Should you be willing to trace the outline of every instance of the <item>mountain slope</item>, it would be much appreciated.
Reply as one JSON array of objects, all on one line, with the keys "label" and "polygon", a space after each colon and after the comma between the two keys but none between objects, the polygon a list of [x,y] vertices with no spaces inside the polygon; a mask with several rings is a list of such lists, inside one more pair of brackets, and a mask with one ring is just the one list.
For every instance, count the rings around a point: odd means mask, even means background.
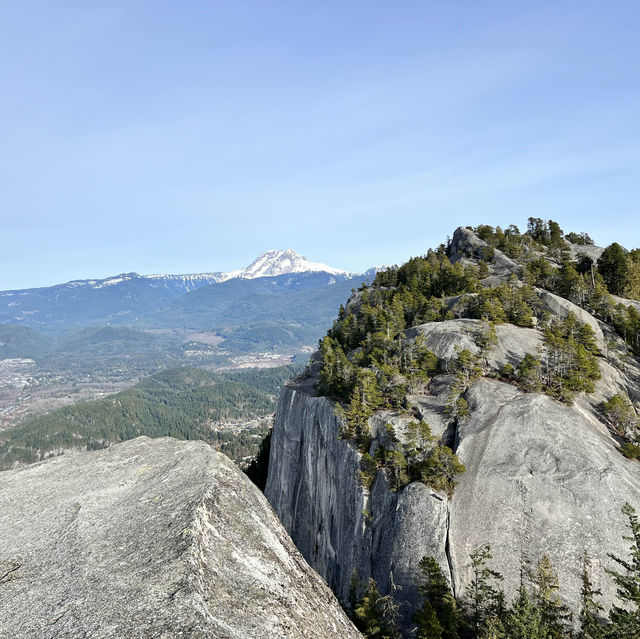
[{"label": "mountain slope", "polygon": [[30,358],[37,359],[43,355],[50,349],[52,344],[51,340],[28,327],[9,324],[0,324],[0,360],[11,358]]},{"label": "mountain slope", "polygon": [[319,272],[284,275],[251,279],[233,279],[203,287],[178,299],[163,309],[147,316],[140,324],[149,327],[182,328],[215,331],[226,339],[221,348],[233,352],[262,351],[287,346],[295,350],[305,345],[314,344],[330,323],[338,310],[341,303],[353,288],[361,283],[364,278],[358,277],[348,278]]},{"label": "mountain slope", "polygon": [[217,280],[207,276],[196,278],[189,276],[185,279],[145,277],[132,272],[105,279],[74,281],[50,287],[0,292],[0,323],[9,322],[44,328],[62,328],[109,322],[121,324],[134,321],[139,317],[158,309],[196,287]]},{"label": "mountain slope", "polygon": [[243,269],[222,274],[221,281],[234,278],[252,279],[262,277],[268,277],[288,274],[320,272],[336,275],[349,276],[350,274],[343,270],[334,268],[322,263],[311,262],[291,249],[284,250],[271,250],[262,254],[248,266]]},{"label": "mountain slope", "polygon": [[294,369],[290,366],[258,370],[250,370],[217,374],[191,368],[169,369],[148,378],[129,389],[91,402],[82,402],[55,410],[49,414],[26,420],[0,434],[0,470],[10,468],[16,463],[28,463],[69,450],[101,448],[142,435],[153,437],[171,436],[180,439],[201,439],[218,446],[227,454],[237,460],[255,454],[261,439],[267,432],[264,425],[238,433],[220,432],[213,425],[232,420],[249,420],[272,414],[275,407],[278,390]]}]

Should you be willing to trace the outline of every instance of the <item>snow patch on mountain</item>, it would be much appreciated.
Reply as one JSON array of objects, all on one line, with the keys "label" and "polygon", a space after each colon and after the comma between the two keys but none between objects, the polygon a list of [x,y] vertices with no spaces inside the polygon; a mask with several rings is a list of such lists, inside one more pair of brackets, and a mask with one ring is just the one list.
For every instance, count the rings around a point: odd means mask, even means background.
[{"label": "snow patch on mountain", "polygon": [[297,253],[292,249],[284,250],[270,250],[262,254],[251,264],[245,268],[223,274],[223,281],[236,278],[250,279],[296,273],[317,272],[323,272],[335,275],[350,276],[351,274],[346,271],[334,268],[322,263],[308,261],[305,257]]}]

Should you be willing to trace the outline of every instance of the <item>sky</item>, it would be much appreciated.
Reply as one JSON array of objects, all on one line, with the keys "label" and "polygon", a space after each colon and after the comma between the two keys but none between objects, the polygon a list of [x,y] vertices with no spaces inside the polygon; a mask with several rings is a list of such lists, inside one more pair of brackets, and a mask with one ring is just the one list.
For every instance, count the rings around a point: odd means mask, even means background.
[{"label": "sky", "polygon": [[459,225],[517,225],[524,231],[528,216],[557,220],[565,231],[586,231],[602,246],[617,240],[630,249],[640,246],[640,5],[638,1],[441,2],[228,0],[41,2],[0,0],[0,290],[45,286],[74,279],[104,277],[132,270],[142,274],[224,271],[243,267],[267,249],[290,247],[314,260],[359,273],[373,265],[400,263],[445,241]]}]

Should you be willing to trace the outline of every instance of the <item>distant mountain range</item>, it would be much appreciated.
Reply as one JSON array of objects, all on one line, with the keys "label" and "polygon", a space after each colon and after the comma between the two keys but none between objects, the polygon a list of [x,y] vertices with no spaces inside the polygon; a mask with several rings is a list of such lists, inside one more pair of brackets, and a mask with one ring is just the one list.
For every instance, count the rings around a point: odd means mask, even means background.
[{"label": "distant mountain range", "polygon": [[[372,276],[369,272],[359,276],[321,263],[311,262],[291,249],[267,251],[245,268],[230,272],[220,272],[180,275],[140,275],[136,273],[125,273],[103,279],[76,280],[48,287],[6,291],[0,291],[0,323],[10,323],[42,329],[65,329],[98,324],[147,324],[147,318],[155,326],[202,328],[210,328],[212,317],[195,319],[198,313],[217,313],[226,308],[228,302],[237,302],[247,295],[277,291],[327,287],[338,282]],[[265,278],[276,278],[271,283],[251,284],[246,280],[260,280]],[[199,297],[180,299],[202,289],[208,290]],[[194,320],[193,326],[183,323],[189,317]],[[203,305],[203,299],[214,305],[210,308]],[[291,280],[286,276],[294,276],[301,279]],[[181,306],[186,309],[185,313],[180,312]],[[194,304],[199,312],[194,314]]]}]

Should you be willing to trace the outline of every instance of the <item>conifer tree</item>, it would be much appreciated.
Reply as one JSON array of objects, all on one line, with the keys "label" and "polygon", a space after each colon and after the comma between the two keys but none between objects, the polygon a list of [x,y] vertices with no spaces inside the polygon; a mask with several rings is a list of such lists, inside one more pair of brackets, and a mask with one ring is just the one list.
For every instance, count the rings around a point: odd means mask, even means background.
[{"label": "conifer tree", "polygon": [[443,629],[439,622],[435,611],[429,600],[425,599],[423,603],[422,607],[418,608],[414,614],[413,619],[418,626],[416,635],[417,639],[442,639]]},{"label": "conifer tree", "polygon": [[623,295],[627,284],[629,267],[627,253],[625,249],[618,243],[613,243],[604,249],[597,263],[598,271],[602,276],[609,292],[614,295]]},{"label": "conifer tree", "polygon": [[[419,592],[434,609],[438,622],[442,629],[441,639],[458,639],[458,633],[459,613],[457,605],[446,578],[435,558],[430,556],[426,556],[421,559],[419,566],[421,573],[421,580],[419,586]],[[428,620],[430,616],[426,610],[424,619]]]},{"label": "conifer tree", "polygon": [[635,638],[640,637],[640,522],[634,508],[627,501],[621,510],[628,520],[627,526],[631,534],[623,538],[631,543],[628,559],[624,559],[610,553],[609,556],[622,568],[624,572],[608,571],[615,581],[617,588],[617,594],[623,605],[618,607],[614,605],[609,614],[612,624],[609,630],[609,637],[624,637]]},{"label": "conifer tree", "polygon": [[563,635],[570,614],[568,609],[558,594],[559,586],[559,580],[548,556],[545,555],[539,560],[531,577],[532,582],[535,587],[535,594],[534,601],[539,609],[542,621],[548,630],[550,637],[560,639]]},{"label": "conifer tree", "polygon": [[590,563],[589,557],[585,551],[583,558],[581,598],[580,623],[580,631],[578,635],[578,639],[602,639],[604,636],[604,628],[598,620],[598,616],[602,613],[604,609],[602,605],[595,599],[602,594],[600,589],[593,588],[589,571]]},{"label": "conifer tree", "polygon": [[551,636],[545,627],[540,610],[531,599],[525,586],[522,584],[518,592],[518,594],[511,608],[506,616],[504,625],[507,639],[551,639]]},{"label": "conifer tree", "polygon": [[492,558],[490,545],[486,544],[473,550],[470,556],[473,578],[466,590],[469,610],[469,621],[475,636],[479,635],[489,619],[500,617],[503,611],[503,593],[493,584],[504,579],[500,573],[487,567],[487,561]]},{"label": "conifer tree", "polygon": [[[398,607],[393,601],[391,595],[381,596],[374,579],[369,579],[367,586],[362,596],[353,607],[352,618],[357,628],[369,639],[400,639],[400,635],[396,621]],[[351,595],[354,600],[356,595]]]}]

